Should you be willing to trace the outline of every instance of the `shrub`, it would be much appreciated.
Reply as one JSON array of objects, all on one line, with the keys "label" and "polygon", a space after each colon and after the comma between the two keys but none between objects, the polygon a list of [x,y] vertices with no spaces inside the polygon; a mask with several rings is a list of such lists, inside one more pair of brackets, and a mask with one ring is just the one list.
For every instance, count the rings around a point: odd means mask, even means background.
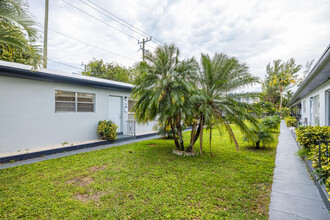
[{"label": "shrub", "polygon": [[118,126],[113,122],[111,120],[107,121],[105,120],[103,121],[99,121],[98,123],[98,127],[97,132],[100,136],[103,139],[112,140],[116,140],[117,138],[117,130]]},{"label": "shrub", "polygon": [[287,126],[290,127],[295,127],[297,124],[297,119],[294,117],[285,117],[285,121]]},{"label": "shrub", "polygon": [[318,144],[314,145],[311,145],[310,150],[310,155],[308,159],[310,159],[313,163],[313,165],[312,165],[315,169],[320,181],[326,186],[328,192],[330,193],[330,163],[329,158],[325,155],[327,155],[327,149],[326,144],[322,143],[321,146],[321,157],[319,157],[319,153],[320,153]]},{"label": "shrub", "polygon": [[262,101],[258,103],[258,106],[259,104],[264,115],[271,116],[276,114],[276,109],[275,109],[273,104],[269,102],[265,101]]},{"label": "shrub", "polygon": [[252,136],[246,136],[245,139],[247,141],[252,141],[255,145],[256,148],[260,149],[262,144],[264,146],[267,144],[273,143],[275,140],[273,136],[271,131],[266,127],[261,124],[260,123],[259,127],[254,127],[250,128],[250,134],[251,132]]},{"label": "shrub", "polygon": [[270,116],[266,117],[261,120],[261,124],[265,127],[271,130],[277,130],[279,126],[281,121],[279,116]]},{"label": "shrub", "polygon": [[297,142],[302,146],[306,148],[310,148],[313,145],[317,145],[317,141],[320,140],[328,140],[330,137],[330,126],[302,126],[296,129],[297,138]]},{"label": "shrub", "polygon": [[284,108],[280,109],[280,113],[282,118],[290,117],[290,109],[286,107],[282,107]]}]

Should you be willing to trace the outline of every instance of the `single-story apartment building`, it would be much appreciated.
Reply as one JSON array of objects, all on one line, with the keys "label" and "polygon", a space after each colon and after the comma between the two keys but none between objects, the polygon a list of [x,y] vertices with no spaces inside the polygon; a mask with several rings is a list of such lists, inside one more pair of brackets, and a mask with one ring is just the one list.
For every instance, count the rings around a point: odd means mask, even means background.
[{"label": "single-story apartment building", "polygon": [[289,107],[293,107],[296,106],[301,124],[306,125],[319,125],[323,126],[325,125],[330,126],[330,43],[309,74],[291,98],[288,104]]},{"label": "single-story apartment building", "polygon": [[[111,120],[118,125],[118,134],[126,133],[128,129],[129,113],[129,106],[132,106],[131,100],[129,99],[133,85],[131,84],[74,74],[60,72],[43,69],[32,72],[30,66],[15,63],[0,61],[0,153],[14,152],[56,145],[61,145],[61,143],[73,143],[99,139],[97,132],[97,125],[99,120]],[[147,125],[138,125],[136,129],[136,133],[142,133],[153,132],[154,122]]]}]

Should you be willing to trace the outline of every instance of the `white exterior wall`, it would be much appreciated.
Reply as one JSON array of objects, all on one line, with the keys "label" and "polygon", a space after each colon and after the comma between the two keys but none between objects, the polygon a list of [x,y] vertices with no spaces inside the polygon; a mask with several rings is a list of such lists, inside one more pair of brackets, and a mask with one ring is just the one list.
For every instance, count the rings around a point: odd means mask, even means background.
[{"label": "white exterior wall", "polygon": [[[57,145],[66,142],[70,143],[98,139],[97,131],[97,124],[99,120],[109,120],[109,96],[123,96],[123,105],[122,110],[123,116],[122,131],[126,132],[126,122],[128,119],[128,113],[124,111],[124,107],[127,103],[124,98],[125,96],[129,97],[130,93],[110,90],[56,83],[47,82],[17,78],[0,76],[0,153],[15,152],[22,150]],[[64,113],[55,112],[55,90],[92,93],[95,93],[95,112],[72,112]]]},{"label": "white exterior wall", "polygon": [[302,113],[301,122],[304,123],[304,118],[307,118],[307,122],[312,125],[315,125],[315,122],[310,117],[311,112],[310,103],[310,98],[319,95],[319,101],[320,105],[319,114],[320,126],[322,126],[326,125],[326,91],[330,89],[330,80],[329,80],[323,84],[313,91],[300,100],[302,105],[304,100],[305,102],[306,100],[306,113],[303,112],[303,105],[302,108]]}]

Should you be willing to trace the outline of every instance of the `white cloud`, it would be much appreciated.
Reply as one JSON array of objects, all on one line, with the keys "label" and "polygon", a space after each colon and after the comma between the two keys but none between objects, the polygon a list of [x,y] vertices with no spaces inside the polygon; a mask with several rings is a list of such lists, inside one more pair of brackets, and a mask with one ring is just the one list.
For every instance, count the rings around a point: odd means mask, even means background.
[{"label": "white cloud", "polygon": [[[200,53],[206,53],[225,52],[230,55],[235,56],[250,65],[251,73],[263,77],[267,63],[275,59],[288,59],[292,57],[296,58],[297,63],[304,65],[307,61],[318,58],[330,41],[330,2],[326,0],[289,0],[250,1],[238,0],[214,1],[188,0],[166,0],[162,1],[146,0],[115,0],[109,1],[103,0],[90,0],[165,43],[176,42],[185,57],[195,56],[199,59]],[[139,48],[137,41],[71,7],[67,4],[60,0],[50,1],[50,8],[49,27],[65,34],[109,51],[137,60],[141,60],[141,51],[136,52]],[[135,62],[81,43],[49,31],[49,57],[55,60],[79,67],[82,61],[86,63],[94,57],[109,62],[114,61],[126,66],[131,65]],[[142,40],[142,36],[116,23],[107,17],[76,0],[68,2],[86,11],[96,17],[138,39]],[[43,1],[35,0],[29,0],[31,11],[39,20],[43,22],[44,5]],[[76,70],[49,62],[49,67],[71,72]],[[148,49],[152,50],[157,44],[148,41]]]}]

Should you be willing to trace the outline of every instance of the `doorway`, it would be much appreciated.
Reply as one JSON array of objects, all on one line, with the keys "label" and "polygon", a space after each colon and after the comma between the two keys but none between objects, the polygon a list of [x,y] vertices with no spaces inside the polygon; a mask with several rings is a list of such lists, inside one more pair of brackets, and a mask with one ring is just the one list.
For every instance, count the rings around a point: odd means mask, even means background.
[{"label": "doorway", "polygon": [[118,127],[117,133],[122,132],[123,117],[122,108],[122,97],[118,96],[109,96],[109,119],[115,123]]}]

